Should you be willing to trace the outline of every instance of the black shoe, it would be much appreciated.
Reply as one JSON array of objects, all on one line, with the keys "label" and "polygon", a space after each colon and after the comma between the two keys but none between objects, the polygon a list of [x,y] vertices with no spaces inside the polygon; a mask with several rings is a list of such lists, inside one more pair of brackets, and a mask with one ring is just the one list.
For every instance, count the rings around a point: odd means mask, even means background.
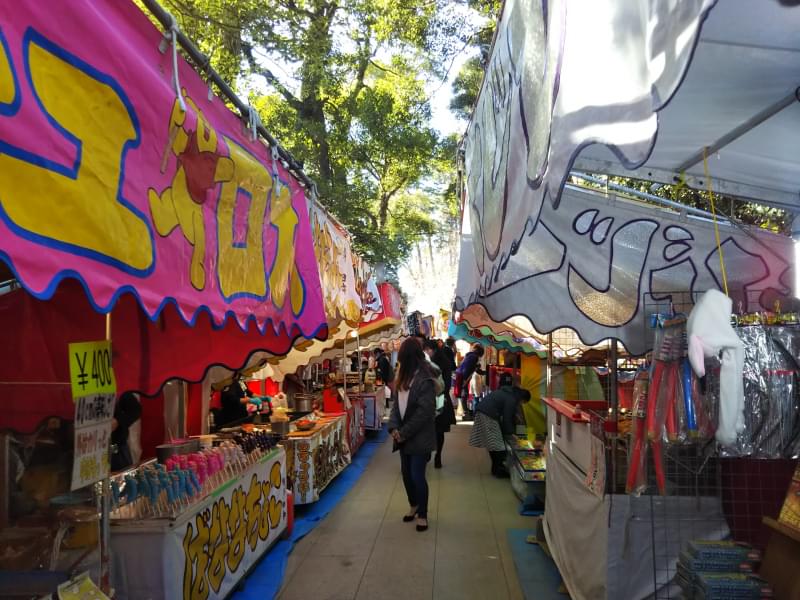
[{"label": "black shoe", "polygon": [[443,468],[442,467],[441,457],[436,457],[434,463],[434,468],[439,469]]},{"label": "black shoe", "polygon": [[510,472],[504,469],[497,469],[492,471],[492,475],[497,478],[502,479],[506,479],[510,478]]},{"label": "black shoe", "polygon": [[419,532],[423,532],[427,530],[428,530],[428,525],[423,525],[417,524],[416,527],[416,531]]},{"label": "black shoe", "polygon": [[417,517],[416,511],[414,514],[408,515],[404,515],[402,519],[403,521],[404,522],[409,522],[414,521]]}]

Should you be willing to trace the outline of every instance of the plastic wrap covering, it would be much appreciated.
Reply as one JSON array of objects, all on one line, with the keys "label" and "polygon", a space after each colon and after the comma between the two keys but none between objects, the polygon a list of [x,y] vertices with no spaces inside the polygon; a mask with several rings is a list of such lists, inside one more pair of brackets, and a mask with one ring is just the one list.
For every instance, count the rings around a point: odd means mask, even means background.
[{"label": "plastic wrap covering", "polygon": [[[721,447],[722,456],[750,456],[762,458],[797,458],[800,454],[800,402],[798,396],[798,374],[800,370],[800,328],[792,326],[770,326],[757,325],[737,328],[737,333],[745,346],[744,386],[745,398],[744,415],[745,427],[733,445]],[[712,368],[709,372],[708,391],[714,405],[718,404],[718,370]]]}]

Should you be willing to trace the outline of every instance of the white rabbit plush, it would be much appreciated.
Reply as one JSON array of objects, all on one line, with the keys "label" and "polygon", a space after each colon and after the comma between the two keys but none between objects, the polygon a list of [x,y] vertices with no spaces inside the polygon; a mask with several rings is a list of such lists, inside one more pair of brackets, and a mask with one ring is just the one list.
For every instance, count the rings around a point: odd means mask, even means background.
[{"label": "white rabbit plush", "polygon": [[735,442],[738,434],[744,429],[743,409],[744,405],[743,373],[744,359],[744,346],[731,325],[732,300],[719,290],[708,290],[697,302],[690,314],[687,323],[688,345],[688,357],[694,372],[701,378],[705,373],[705,357],[717,357],[721,359],[719,421],[715,438],[723,445],[729,445]]}]

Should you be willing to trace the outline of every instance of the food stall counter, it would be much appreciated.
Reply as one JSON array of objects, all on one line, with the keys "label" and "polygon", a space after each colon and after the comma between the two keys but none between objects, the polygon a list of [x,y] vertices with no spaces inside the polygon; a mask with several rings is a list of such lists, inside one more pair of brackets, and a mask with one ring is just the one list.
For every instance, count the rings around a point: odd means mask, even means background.
[{"label": "food stall counter", "polygon": [[337,415],[324,413],[315,423],[311,429],[304,431],[291,431],[283,443],[287,453],[287,470],[290,488],[292,489],[295,505],[311,503],[317,501],[325,488],[351,461],[351,454],[347,439],[347,413],[342,413]]},{"label": "food stall counter", "polygon": [[[136,512],[123,506],[115,511],[111,529],[111,539],[113,562],[112,574],[117,598],[124,600],[128,598],[226,598],[258,560],[278,539],[287,526],[286,491],[286,452],[280,445],[258,457],[235,476],[215,487],[201,499],[168,516],[158,516],[157,507],[146,505]],[[139,500],[147,505],[147,498]]]}]

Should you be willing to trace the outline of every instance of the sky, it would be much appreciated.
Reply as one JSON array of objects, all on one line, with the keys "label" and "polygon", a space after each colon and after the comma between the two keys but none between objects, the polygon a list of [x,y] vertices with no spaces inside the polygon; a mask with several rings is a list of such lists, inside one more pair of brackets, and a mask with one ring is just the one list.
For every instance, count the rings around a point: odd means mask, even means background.
[{"label": "sky", "polygon": [[[425,283],[421,285],[412,276],[408,267],[401,267],[398,271],[399,283],[408,298],[408,312],[419,311],[427,315],[438,315],[439,309],[449,309],[453,300],[456,281],[456,270],[443,268],[431,269],[426,273]],[[432,82],[428,90],[431,95],[432,123],[442,136],[453,134],[462,135],[466,129],[466,123],[462,120],[457,119],[449,109],[449,105],[452,94],[452,83],[465,61],[469,58],[470,54],[465,52],[457,57],[449,73],[448,80],[442,85],[440,81]]]}]

